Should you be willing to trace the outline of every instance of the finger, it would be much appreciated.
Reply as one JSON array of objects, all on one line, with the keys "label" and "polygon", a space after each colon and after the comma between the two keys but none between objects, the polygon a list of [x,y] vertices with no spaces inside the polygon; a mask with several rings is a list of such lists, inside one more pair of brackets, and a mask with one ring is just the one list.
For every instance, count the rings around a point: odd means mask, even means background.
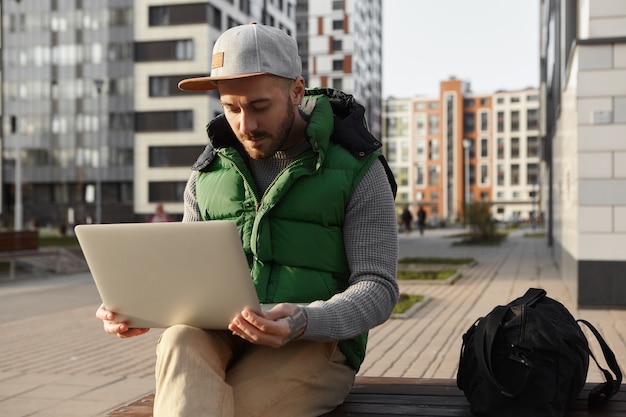
[{"label": "finger", "polygon": [[126,331],[126,332],[122,333],[118,333],[117,336],[121,338],[127,338],[141,335],[149,331],[151,329],[149,328],[131,328]]},{"label": "finger", "polygon": [[96,316],[98,319],[105,320],[114,320],[115,315],[114,313],[109,311],[105,308],[104,304],[101,304],[97,311],[96,312]]}]

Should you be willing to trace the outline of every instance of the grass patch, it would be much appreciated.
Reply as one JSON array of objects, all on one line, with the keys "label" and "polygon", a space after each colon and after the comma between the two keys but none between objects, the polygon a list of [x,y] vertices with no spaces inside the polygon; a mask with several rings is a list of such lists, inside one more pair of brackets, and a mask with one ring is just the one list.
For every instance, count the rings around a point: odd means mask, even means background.
[{"label": "grass patch", "polygon": [[459,246],[463,245],[468,246],[495,246],[501,243],[507,238],[508,234],[500,232],[496,232],[487,238],[477,238],[470,235],[465,234],[463,239],[459,241],[453,243],[453,246]]},{"label": "grass patch", "polygon": [[524,232],[523,237],[528,238],[541,238],[546,237],[546,233],[544,232],[534,232],[532,233],[525,233]]},{"label": "grass patch", "polygon": [[415,304],[423,300],[424,296],[420,295],[407,294],[401,293],[398,302],[394,308],[393,314],[401,314],[405,312]]},{"label": "grass patch", "polygon": [[445,280],[447,279],[456,273],[456,270],[439,270],[435,271],[429,270],[399,270],[397,273],[397,279],[400,280]]},{"label": "grass patch", "polygon": [[405,257],[407,258],[402,258],[397,262],[400,264],[442,264],[461,265],[468,264],[474,261],[474,258],[454,258],[432,257]]}]

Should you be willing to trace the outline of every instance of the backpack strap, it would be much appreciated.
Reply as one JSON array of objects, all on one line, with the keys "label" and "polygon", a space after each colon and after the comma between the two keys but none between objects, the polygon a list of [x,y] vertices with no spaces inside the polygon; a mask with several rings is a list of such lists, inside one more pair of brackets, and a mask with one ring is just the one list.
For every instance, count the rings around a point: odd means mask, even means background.
[{"label": "backpack strap", "polygon": [[595,386],[591,391],[588,397],[588,407],[595,408],[600,406],[613,396],[619,391],[622,380],[622,374],[614,354],[599,332],[592,324],[587,321],[579,318],[576,322],[583,323],[593,333],[601,347],[605,359],[609,367],[615,376],[615,380],[609,371],[601,367],[590,348],[587,346],[583,347],[591,357],[602,372],[606,381]]}]

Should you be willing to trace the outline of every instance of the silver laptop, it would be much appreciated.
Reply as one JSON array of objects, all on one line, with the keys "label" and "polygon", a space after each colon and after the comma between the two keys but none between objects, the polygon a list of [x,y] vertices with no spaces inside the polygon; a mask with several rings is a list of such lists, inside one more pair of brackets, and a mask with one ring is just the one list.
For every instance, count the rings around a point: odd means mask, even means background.
[{"label": "silver laptop", "polygon": [[189,222],[76,225],[75,232],[99,293],[106,308],[117,313],[133,327],[163,328],[176,324],[185,324],[206,329],[226,329],[233,316],[245,307],[261,312],[257,296],[235,224],[229,221],[209,221],[205,222]]}]

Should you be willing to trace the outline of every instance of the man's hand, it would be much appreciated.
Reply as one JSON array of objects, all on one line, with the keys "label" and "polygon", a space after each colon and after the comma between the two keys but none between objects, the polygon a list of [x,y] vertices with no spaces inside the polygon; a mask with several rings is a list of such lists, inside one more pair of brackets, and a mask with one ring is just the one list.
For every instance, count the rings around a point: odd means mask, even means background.
[{"label": "man's hand", "polygon": [[307,318],[303,309],[298,305],[287,303],[282,303],[275,306],[270,310],[265,312],[260,315],[250,310],[246,309],[233,318],[228,328],[234,334],[252,343],[274,347],[279,347],[298,337],[304,332],[307,322]]},{"label": "man's hand", "polygon": [[102,303],[96,313],[96,318],[103,320],[104,327],[104,331],[109,334],[115,334],[121,338],[126,338],[140,335],[149,331],[149,328],[129,328],[128,323],[116,321],[116,317],[115,313],[108,311]]}]

